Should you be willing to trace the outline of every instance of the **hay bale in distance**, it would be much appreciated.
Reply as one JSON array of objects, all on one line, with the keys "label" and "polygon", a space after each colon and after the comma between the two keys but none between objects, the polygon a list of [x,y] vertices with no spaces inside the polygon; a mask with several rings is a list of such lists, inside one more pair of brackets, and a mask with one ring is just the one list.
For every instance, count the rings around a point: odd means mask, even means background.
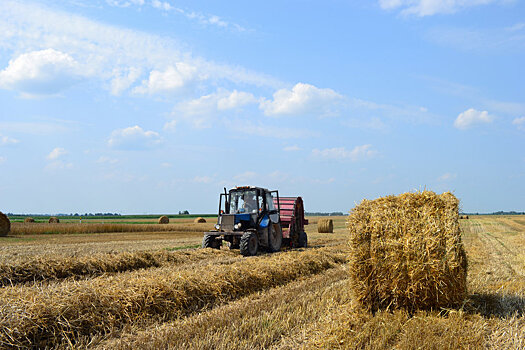
[{"label": "hay bale in distance", "polygon": [[326,219],[322,218],[324,219],[319,219],[318,224],[317,222],[318,233],[333,233],[333,220],[331,219]]},{"label": "hay bale in distance", "polygon": [[33,223],[36,221],[31,217],[27,217],[24,219],[24,223]]},{"label": "hay bale in distance", "polygon": [[194,219],[194,223],[206,223],[206,220],[202,217],[198,217]]},{"label": "hay bale in distance", "polygon": [[56,217],[50,217],[48,221],[48,223],[60,223],[60,220]]},{"label": "hay bale in distance", "polygon": [[10,231],[11,224],[9,219],[4,213],[0,212],[0,236],[7,236]]},{"label": "hay bale in distance", "polygon": [[158,219],[158,223],[161,224],[168,224],[169,222],[169,220],[168,216],[164,215],[162,216]]},{"label": "hay bale in distance", "polygon": [[350,234],[350,257],[349,261],[350,285],[357,301],[368,310],[403,308],[410,310],[423,309],[434,309],[459,305],[466,296],[467,258],[461,239],[458,211],[459,200],[449,192],[438,195],[430,191],[407,193],[396,196],[389,196],[373,200],[364,200],[350,212],[347,223]]}]

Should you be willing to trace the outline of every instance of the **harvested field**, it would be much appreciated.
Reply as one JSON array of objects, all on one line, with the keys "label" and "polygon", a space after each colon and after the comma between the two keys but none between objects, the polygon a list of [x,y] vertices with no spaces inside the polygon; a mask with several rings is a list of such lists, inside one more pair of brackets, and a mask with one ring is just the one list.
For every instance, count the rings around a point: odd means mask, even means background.
[{"label": "harvested field", "polygon": [[160,225],[150,224],[123,224],[101,223],[69,223],[57,224],[35,223],[13,223],[11,227],[12,235],[24,235],[47,234],[68,234],[91,233],[104,233],[127,232],[165,232],[169,231],[188,232],[201,232],[213,228],[213,224],[175,224],[177,223]]},{"label": "harvested field", "polygon": [[62,342],[74,342],[77,337],[81,336],[101,334],[130,325],[141,323],[147,317],[159,320],[166,320],[179,317],[206,307],[271,287],[283,284],[301,277],[321,272],[343,262],[345,257],[338,248],[321,248],[317,250],[299,251],[272,255],[255,259],[247,259],[222,266],[206,266],[199,269],[181,270],[168,268],[154,269],[129,275],[96,278],[91,280],[75,282],[65,282],[58,285],[19,287],[5,287],[0,292],[0,309],[3,313],[3,321],[0,325],[0,344],[4,346],[27,346],[36,344],[40,347],[52,346]]},{"label": "harvested field", "polygon": [[50,217],[48,221],[48,223],[51,223],[56,224],[60,223],[60,220],[56,217]]},{"label": "harvested field", "polygon": [[[202,249],[158,252],[159,249],[201,243],[202,232],[172,232],[26,235],[0,238],[4,252],[14,259],[2,259],[3,264],[17,268],[28,267],[24,272],[31,276],[30,264],[42,258],[40,273],[48,273],[43,265],[50,264],[63,271],[69,270],[59,265],[90,264],[88,259],[93,258],[94,270],[84,275],[75,273],[63,280],[52,275],[41,281],[17,284],[0,288],[2,299],[0,310],[0,348],[15,344],[36,347],[122,349],[182,348],[187,349],[355,349],[419,349],[424,348],[445,349],[520,349],[524,347],[525,329],[525,218],[506,216],[473,216],[461,221],[462,237],[469,261],[467,282],[468,294],[464,304],[455,308],[409,312],[403,309],[370,313],[358,306],[349,288],[348,235],[344,217],[334,217],[334,234],[318,233],[315,223],[323,217],[312,217],[306,229],[312,246],[319,247],[243,258],[238,251]],[[129,264],[129,269],[101,272],[134,260],[125,256],[154,257],[152,267]],[[185,225],[195,225],[190,218]]]},{"label": "harvested field", "polygon": [[0,264],[0,286],[7,286],[27,282],[73,278],[78,278],[88,276],[92,277],[107,274],[168,265],[173,266],[212,258],[216,256],[230,256],[231,252],[216,250],[187,250],[172,252],[162,250],[154,252],[142,252],[111,254],[103,254],[75,257],[61,257],[47,256],[25,261],[19,264]]}]

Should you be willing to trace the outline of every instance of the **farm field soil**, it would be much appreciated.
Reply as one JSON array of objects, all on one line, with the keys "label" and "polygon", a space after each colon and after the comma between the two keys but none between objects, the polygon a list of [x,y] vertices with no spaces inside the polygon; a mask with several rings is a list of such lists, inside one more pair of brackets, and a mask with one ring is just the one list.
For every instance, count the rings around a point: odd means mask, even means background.
[{"label": "farm field soil", "polygon": [[[308,231],[310,248],[244,258],[236,251],[191,250],[170,252],[175,254],[184,253],[187,257],[174,263],[100,275],[85,275],[82,280],[53,279],[1,288],[0,325],[0,346],[38,344],[58,348],[141,349],[169,348],[206,349],[325,349],[427,349],[523,349],[525,345],[525,216],[473,216],[461,222],[464,242],[469,260],[468,277],[468,298],[461,309],[421,311],[410,314],[403,311],[368,313],[355,306],[347,282],[345,217],[334,217],[334,234],[318,234],[315,223],[320,218],[311,216]],[[34,248],[12,261],[13,266],[41,257],[54,256],[83,259],[94,253],[103,260],[106,252],[142,252],[193,244],[200,244],[203,233],[176,232],[58,235],[42,235],[33,241],[9,241],[2,239],[3,252],[12,253],[15,249]],[[48,304],[43,312],[38,306],[44,302]],[[47,256],[37,249],[44,246]]]}]

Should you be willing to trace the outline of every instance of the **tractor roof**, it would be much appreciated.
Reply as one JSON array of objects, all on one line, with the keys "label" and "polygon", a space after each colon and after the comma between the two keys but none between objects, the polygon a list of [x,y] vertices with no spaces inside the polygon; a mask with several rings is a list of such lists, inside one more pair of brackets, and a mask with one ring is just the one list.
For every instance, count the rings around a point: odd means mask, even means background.
[{"label": "tractor roof", "polygon": [[244,190],[255,189],[263,190],[264,191],[269,192],[269,190],[261,187],[253,186],[236,186],[236,187],[231,189],[230,191]]}]

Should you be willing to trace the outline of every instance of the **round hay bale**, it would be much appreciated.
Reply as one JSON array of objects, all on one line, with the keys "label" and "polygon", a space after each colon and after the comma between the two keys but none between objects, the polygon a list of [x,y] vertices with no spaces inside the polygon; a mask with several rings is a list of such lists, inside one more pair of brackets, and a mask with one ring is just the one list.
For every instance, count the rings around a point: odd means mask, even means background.
[{"label": "round hay bale", "polygon": [[57,217],[50,217],[48,221],[48,223],[52,223],[56,224],[61,222],[60,221]]},{"label": "round hay bale", "polygon": [[206,220],[202,217],[198,217],[194,219],[194,223],[206,223]]},{"label": "round hay bale", "polygon": [[31,217],[27,217],[24,219],[24,223],[33,223],[36,221]]},{"label": "round hay bale", "polygon": [[331,219],[319,219],[318,224],[317,222],[318,233],[333,233],[333,220]]},{"label": "round hay bale", "polygon": [[350,212],[347,223],[350,234],[350,254],[349,258],[350,286],[356,300],[365,308],[369,310],[404,308],[411,311],[419,309],[438,309],[442,307],[453,307],[461,304],[467,294],[467,258],[461,239],[458,210],[459,200],[449,192],[438,195],[430,191],[419,192],[385,197],[374,200],[364,200]]},{"label": "round hay bale", "polygon": [[10,230],[11,224],[9,219],[6,215],[1,212],[0,213],[0,236],[7,236]]},{"label": "round hay bale", "polygon": [[168,216],[162,215],[164,216],[162,216],[158,219],[158,223],[161,224],[167,224],[169,223],[169,219]]}]

